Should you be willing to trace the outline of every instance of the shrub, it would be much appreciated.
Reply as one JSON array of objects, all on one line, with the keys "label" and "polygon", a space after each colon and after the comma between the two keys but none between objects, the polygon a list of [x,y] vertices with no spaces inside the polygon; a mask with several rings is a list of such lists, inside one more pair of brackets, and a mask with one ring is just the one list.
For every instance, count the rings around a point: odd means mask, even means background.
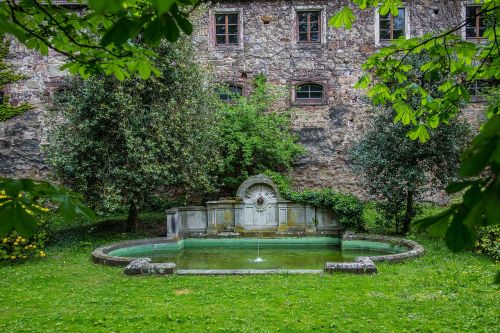
[{"label": "shrub", "polygon": [[282,172],[290,169],[295,158],[304,153],[304,148],[298,143],[298,138],[292,131],[290,114],[285,110],[275,110],[271,108],[280,94],[279,89],[267,83],[264,75],[258,75],[254,80],[254,85],[251,95],[247,97],[243,96],[223,106],[223,119],[221,129],[221,136],[223,144],[223,169],[221,175],[221,185],[225,193],[232,193],[250,175],[261,173],[268,169],[275,171]]},{"label": "shrub", "polygon": [[337,217],[339,222],[344,228],[357,231],[361,231],[365,229],[363,219],[363,204],[360,199],[353,195],[339,192],[329,188],[325,189],[315,190],[308,189],[301,191],[293,191],[290,183],[288,179],[279,173],[267,170],[269,171],[263,172],[272,179],[274,183],[278,186],[280,193],[285,199],[310,205],[317,207],[330,208]]},{"label": "shrub", "polygon": [[487,255],[491,257],[496,261],[500,261],[500,225],[492,225],[490,226],[480,227],[478,230],[477,240],[475,244],[475,252],[480,253]]},{"label": "shrub", "polygon": [[86,80],[72,79],[65,90],[56,94],[52,114],[57,123],[50,133],[46,149],[48,160],[57,179],[69,187],[83,194],[88,203],[98,211],[112,214],[128,208],[128,225],[137,228],[140,211],[144,209],[145,197],[161,188],[166,191],[171,187],[182,188],[188,195],[213,191],[221,161],[219,156],[220,146],[219,123],[221,102],[206,83],[207,75],[195,61],[192,46],[187,39],[174,43],[162,42],[156,50],[158,54],[155,64],[161,73],[161,77],[153,77],[146,81],[134,77],[121,82],[111,77],[91,77]]}]

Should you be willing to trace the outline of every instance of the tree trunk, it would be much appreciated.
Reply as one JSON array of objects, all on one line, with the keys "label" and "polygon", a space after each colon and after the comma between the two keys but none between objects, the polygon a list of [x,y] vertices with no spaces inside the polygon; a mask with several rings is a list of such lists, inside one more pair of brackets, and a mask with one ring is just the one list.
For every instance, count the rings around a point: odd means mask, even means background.
[{"label": "tree trunk", "polygon": [[403,220],[402,234],[405,235],[409,232],[410,228],[411,221],[413,216],[413,195],[414,195],[413,191],[409,191],[407,192],[406,205],[406,209],[405,216]]},{"label": "tree trunk", "polygon": [[139,220],[138,211],[137,207],[135,203],[131,203],[129,209],[129,211],[127,221],[127,226],[129,231],[133,231],[137,232],[138,228]]}]

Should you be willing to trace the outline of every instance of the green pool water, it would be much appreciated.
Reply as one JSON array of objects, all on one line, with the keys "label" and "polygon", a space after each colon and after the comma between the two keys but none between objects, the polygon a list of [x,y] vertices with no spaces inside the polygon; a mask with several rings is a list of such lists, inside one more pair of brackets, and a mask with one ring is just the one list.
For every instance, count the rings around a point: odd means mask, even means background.
[{"label": "green pool water", "polygon": [[[188,239],[173,243],[152,244],[123,248],[112,251],[108,255],[126,257],[146,257],[151,258],[153,262],[175,262],[178,269],[323,269],[326,262],[352,262],[358,256],[370,256],[401,252],[402,249],[392,247],[388,244],[376,243],[371,247],[364,244],[363,249],[351,248],[343,250],[340,247],[340,240],[336,238],[325,238],[273,239],[265,239],[261,240],[253,239]],[[259,250],[259,257],[263,258],[264,262],[253,262]]]}]

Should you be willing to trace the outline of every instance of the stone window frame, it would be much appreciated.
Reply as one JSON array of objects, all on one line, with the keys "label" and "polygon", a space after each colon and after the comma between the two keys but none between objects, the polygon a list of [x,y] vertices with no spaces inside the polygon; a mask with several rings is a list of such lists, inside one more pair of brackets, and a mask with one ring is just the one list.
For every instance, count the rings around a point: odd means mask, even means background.
[{"label": "stone window frame", "polygon": [[[481,7],[482,3],[478,4],[473,0],[462,1],[461,12],[461,17],[463,22],[467,21],[466,20],[466,13],[467,7]],[[463,40],[465,40],[471,42],[477,42],[481,43],[486,41],[486,38],[482,37],[467,37],[466,34],[466,26],[464,25],[460,30],[461,35]]]},{"label": "stone window frame", "polygon": [[[380,37],[380,18],[379,7],[375,7],[375,22],[374,26],[375,36],[375,45],[378,46],[384,46],[388,45],[393,41],[391,40],[381,40]],[[408,7],[403,2],[403,6],[397,7],[399,8],[403,8],[405,11],[405,31],[404,35],[406,39],[410,39],[411,38],[410,29],[410,11]]]},{"label": "stone window frame", "polygon": [[[243,49],[243,43],[244,45],[243,37],[244,39],[243,9],[241,8],[232,7],[230,8],[214,8],[209,10],[208,25],[209,23],[208,32],[208,41],[209,49],[214,50],[228,50]],[[215,14],[238,14],[238,43],[226,45],[226,44],[216,44],[215,21]]]},{"label": "stone window frame", "polygon": [[[297,80],[291,82],[291,95],[292,105],[297,106],[314,106],[325,105],[328,103],[327,92],[327,80]],[[323,97],[320,99],[296,99],[296,87],[307,84],[312,84],[319,85],[323,87]]]},{"label": "stone window frame", "polygon": [[[292,39],[294,44],[299,46],[308,47],[316,45],[326,44],[327,38],[327,28],[326,5],[298,5],[296,6],[292,6]],[[320,42],[299,42],[299,37],[298,33],[299,29],[298,24],[298,12],[313,12],[316,11],[320,13],[320,24],[319,28],[320,34]]]}]

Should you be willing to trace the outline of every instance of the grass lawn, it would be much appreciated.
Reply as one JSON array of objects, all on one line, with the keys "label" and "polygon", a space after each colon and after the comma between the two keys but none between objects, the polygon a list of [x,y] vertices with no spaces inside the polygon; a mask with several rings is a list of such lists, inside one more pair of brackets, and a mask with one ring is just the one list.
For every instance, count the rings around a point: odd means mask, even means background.
[{"label": "grass lawn", "polygon": [[99,234],[85,228],[59,235],[55,244],[47,249],[48,257],[21,264],[0,266],[0,332],[314,332],[500,332],[500,292],[492,282],[499,265],[484,257],[468,253],[451,254],[440,241],[424,238],[415,239],[425,246],[427,253],[423,258],[399,264],[378,264],[380,274],[373,276],[362,276],[339,274],[331,276],[295,275],[196,277],[192,276],[152,277],[124,277],[121,268],[106,267],[90,263],[90,252],[100,244],[130,237],[124,234],[114,236]]}]

